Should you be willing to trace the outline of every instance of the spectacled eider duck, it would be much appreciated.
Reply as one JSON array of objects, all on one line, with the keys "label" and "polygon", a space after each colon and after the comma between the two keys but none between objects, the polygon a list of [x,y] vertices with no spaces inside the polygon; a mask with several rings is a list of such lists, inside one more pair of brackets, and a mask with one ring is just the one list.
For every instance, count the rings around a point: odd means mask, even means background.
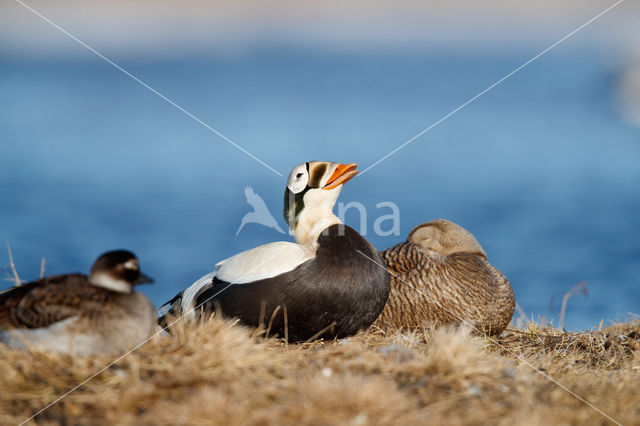
[{"label": "spectacled eider duck", "polygon": [[105,252],[95,262],[88,276],[81,274],[68,274],[51,276],[12,288],[0,294],[0,341],[10,346],[23,349],[36,349],[83,356],[112,354],[128,350],[149,338],[156,329],[157,321],[153,306],[146,296],[133,290],[133,286],[143,283],[151,283],[152,279],[141,272],[138,260],[134,254],[125,250]]},{"label": "spectacled eider duck", "polygon": [[387,304],[374,325],[384,329],[409,329],[431,324],[437,325],[467,322],[479,332],[495,335],[500,334],[508,325],[512,317],[515,305],[514,294],[508,279],[487,261],[486,253],[471,233],[451,221],[438,219],[420,225],[412,230],[407,241],[387,249],[382,252],[391,276],[391,290]]},{"label": "spectacled eider duck", "polygon": [[[314,161],[296,165],[289,175],[284,196],[284,216],[297,242],[276,242],[256,247],[219,262],[213,272],[203,277],[172,300],[169,312],[174,315],[209,313],[219,309],[225,316],[237,318],[245,325],[256,327],[263,326],[270,330],[270,334],[285,337],[291,342],[304,341],[314,337],[330,338],[347,336],[369,327],[381,312],[389,293],[389,273],[370,260],[383,261],[377,250],[364,238],[351,228],[341,223],[332,211],[344,183],[356,175],[356,164]],[[166,326],[167,320],[162,316],[159,323]]]}]

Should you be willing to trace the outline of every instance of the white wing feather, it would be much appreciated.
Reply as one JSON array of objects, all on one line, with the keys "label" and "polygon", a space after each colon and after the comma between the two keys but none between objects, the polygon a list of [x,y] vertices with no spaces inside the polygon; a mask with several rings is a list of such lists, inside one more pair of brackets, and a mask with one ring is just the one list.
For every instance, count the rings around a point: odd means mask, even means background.
[{"label": "white wing feather", "polygon": [[273,277],[292,270],[315,256],[315,249],[308,246],[290,242],[273,242],[239,253],[216,264],[216,270],[202,277],[183,292],[181,306],[183,312],[187,312],[195,307],[195,301],[200,294],[211,286],[214,277],[232,284],[245,284]]}]

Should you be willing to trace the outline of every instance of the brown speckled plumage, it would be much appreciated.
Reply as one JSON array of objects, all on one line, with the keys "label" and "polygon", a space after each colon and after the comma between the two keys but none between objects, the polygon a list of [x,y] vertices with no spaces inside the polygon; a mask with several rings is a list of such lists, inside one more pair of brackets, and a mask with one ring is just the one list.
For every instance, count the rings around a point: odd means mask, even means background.
[{"label": "brown speckled plumage", "polygon": [[96,312],[101,312],[107,304],[117,298],[118,294],[109,291],[89,284],[85,275],[77,274],[68,274],[47,277],[40,280],[17,287],[0,294],[0,328],[4,330],[20,328],[36,328],[45,327],[73,316],[90,317]]},{"label": "brown speckled plumage", "polygon": [[104,355],[117,353],[131,348],[150,337],[156,328],[156,315],[152,304],[143,294],[133,290],[134,285],[153,281],[140,271],[138,261],[134,254],[125,250],[114,250],[104,254],[97,259],[88,276],[81,274],[68,274],[51,276],[17,286],[0,293],[0,342],[16,348],[49,351],[79,355]]},{"label": "brown speckled plumage", "polygon": [[515,305],[515,298],[508,279],[487,261],[486,254],[471,233],[450,221],[439,219],[419,225],[409,234],[408,241],[387,249],[382,252],[391,275],[391,291],[386,306],[374,325],[384,329],[395,328],[409,329],[431,324],[435,325],[468,323],[479,332],[491,334],[500,334],[511,320]]}]

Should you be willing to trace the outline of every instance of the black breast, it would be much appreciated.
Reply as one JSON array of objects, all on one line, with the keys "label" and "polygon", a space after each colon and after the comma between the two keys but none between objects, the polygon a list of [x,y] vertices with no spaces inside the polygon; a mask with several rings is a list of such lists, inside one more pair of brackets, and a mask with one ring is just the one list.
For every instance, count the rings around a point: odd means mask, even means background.
[{"label": "black breast", "polygon": [[353,229],[345,225],[333,225],[325,230],[318,239],[318,247],[315,258],[307,261],[291,271],[274,277],[246,284],[231,284],[215,279],[213,287],[198,296],[196,306],[201,304],[206,313],[219,309],[224,315],[240,319],[244,324],[255,327],[262,326],[270,329],[270,335],[286,336],[291,342],[308,340],[313,337],[331,338],[348,336],[370,326],[382,311],[389,295],[389,275],[380,265],[384,265],[384,261],[374,247]]}]

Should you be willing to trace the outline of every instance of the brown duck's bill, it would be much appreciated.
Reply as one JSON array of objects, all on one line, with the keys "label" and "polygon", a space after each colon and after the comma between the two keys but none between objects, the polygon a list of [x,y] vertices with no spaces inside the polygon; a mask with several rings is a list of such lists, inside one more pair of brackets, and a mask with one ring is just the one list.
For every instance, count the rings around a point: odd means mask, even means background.
[{"label": "brown duck's bill", "polygon": [[357,163],[351,163],[349,164],[339,164],[334,171],[325,185],[322,189],[327,190],[332,189],[340,185],[345,183],[352,178],[358,173],[357,169]]},{"label": "brown duck's bill", "polygon": [[138,278],[134,283],[134,285],[149,283],[149,284],[154,282],[154,280],[152,278],[141,272]]}]

